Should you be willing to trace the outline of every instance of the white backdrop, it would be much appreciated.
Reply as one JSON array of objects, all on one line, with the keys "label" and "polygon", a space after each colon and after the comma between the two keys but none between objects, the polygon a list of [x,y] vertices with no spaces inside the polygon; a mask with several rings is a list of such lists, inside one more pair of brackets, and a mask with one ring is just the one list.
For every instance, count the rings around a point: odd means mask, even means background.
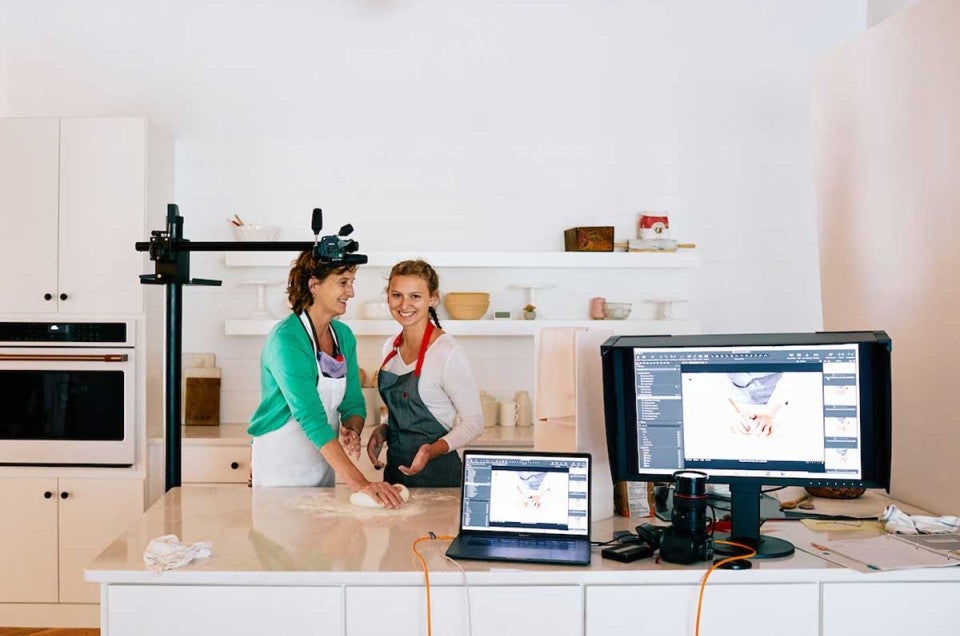
[{"label": "white backdrop", "polygon": [[[230,239],[227,215],[283,226],[283,240],[307,240],[310,209],[324,207],[328,230],[351,221],[364,249],[562,249],[562,229],[577,225],[615,225],[618,239],[631,235],[640,210],[669,210],[673,237],[700,244],[703,266],[680,291],[691,300],[684,315],[701,320],[706,332],[808,330],[821,328],[810,109],[811,66],[818,57],[864,29],[866,0],[687,0],[557,1],[330,0],[117,2],[106,0],[3,1],[0,13],[0,115],[145,115],[176,137],[176,191],[189,239]],[[256,339],[222,337],[222,322],[251,304],[252,290],[229,285],[218,291],[187,290],[184,350],[213,351],[245,370],[260,348]],[[609,278],[604,274],[586,296],[641,298],[640,276]],[[193,258],[195,277],[229,277],[213,256]],[[231,384],[225,374],[225,391],[256,391],[254,376]],[[519,355],[503,344],[502,356]]]}]

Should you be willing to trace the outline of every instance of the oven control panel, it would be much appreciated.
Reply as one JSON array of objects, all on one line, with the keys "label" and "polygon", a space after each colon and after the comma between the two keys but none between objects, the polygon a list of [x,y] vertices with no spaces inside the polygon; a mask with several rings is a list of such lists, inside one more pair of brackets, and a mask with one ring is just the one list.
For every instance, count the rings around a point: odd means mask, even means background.
[{"label": "oven control panel", "polygon": [[14,346],[27,343],[50,344],[120,346],[132,346],[132,326],[128,321],[119,322],[0,322],[0,344],[6,343]]}]

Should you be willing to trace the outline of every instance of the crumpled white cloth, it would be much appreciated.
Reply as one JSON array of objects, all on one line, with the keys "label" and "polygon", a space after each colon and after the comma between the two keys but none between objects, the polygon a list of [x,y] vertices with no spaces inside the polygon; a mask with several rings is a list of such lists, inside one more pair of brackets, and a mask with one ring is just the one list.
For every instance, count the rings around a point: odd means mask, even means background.
[{"label": "crumpled white cloth", "polygon": [[149,569],[156,572],[176,568],[186,564],[195,559],[209,557],[212,553],[212,542],[206,541],[199,542],[189,545],[181,542],[176,535],[171,534],[152,539],[149,543],[143,555],[144,562]]},{"label": "crumpled white cloth", "polygon": [[957,532],[960,527],[960,516],[945,516],[935,517],[919,515],[908,515],[894,505],[888,505],[879,518],[885,531],[890,533],[911,534],[933,534]]}]

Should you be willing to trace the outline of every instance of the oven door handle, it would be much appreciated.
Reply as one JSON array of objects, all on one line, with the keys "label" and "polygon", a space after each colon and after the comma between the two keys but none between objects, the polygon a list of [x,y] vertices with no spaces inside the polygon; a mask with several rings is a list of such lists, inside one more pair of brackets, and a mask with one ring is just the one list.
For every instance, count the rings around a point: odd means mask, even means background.
[{"label": "oven door handle", "polygon": [[87,354],[21,354],[17,354],[0,354],[0,361],[40,361],[63,362],[75,362],[79,361],[88,362],[128,362],[128,354],[103,354],[99,355]]}]

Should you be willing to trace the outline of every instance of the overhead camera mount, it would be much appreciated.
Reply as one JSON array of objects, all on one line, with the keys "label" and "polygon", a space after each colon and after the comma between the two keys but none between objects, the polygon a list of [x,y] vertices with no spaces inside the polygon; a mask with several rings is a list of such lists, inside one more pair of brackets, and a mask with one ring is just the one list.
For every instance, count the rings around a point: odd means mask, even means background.
[{"label": "overhead camera mount", "polygon": [[183,237],[183,219],[176,204],[167,204],[166,230],[152,230],[149,242],[135,242],[135,251],[148,253],[155,266],[155,273],[140,275],[141,285],[166,285],[165,322],[165,426],[166,434],[165,487],[167,491],[181,485],[181,429],[182,317],[182,286],[188,285],[221,286],[220,280],[190,278],[190,252],[214,251],[223,252],[296,251],[312,250],[315,258],[323,263],[350,265],[367,263],[367,256],[356,253],[360,246],[356,240],[345,238],[353,232],[352,224],[343,225],[337,235],[319,237],[323,225],[321,208],[314,208],[310,225],[314,236],[314,242],[193,242]]}]

